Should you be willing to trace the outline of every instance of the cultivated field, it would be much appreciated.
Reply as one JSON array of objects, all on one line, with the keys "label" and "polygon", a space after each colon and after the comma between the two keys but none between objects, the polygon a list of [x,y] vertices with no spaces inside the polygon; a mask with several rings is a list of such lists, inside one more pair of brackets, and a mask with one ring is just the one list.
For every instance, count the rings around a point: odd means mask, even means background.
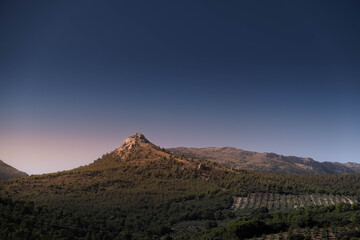
[{"label": "cultivated field", "polygon": [[291,195],[271,193],[250,193],[245,197],[234,197],[234,203],[232,207],[235,210],[239,210],[256,209],[261,207],[265,207],[270,210],[289,209],[296,209],[301,207],[321,205],[329,205],[336,204],[342,202],[352,204],[358,202],[356,197],[350,196],[329,195],[321,194],[313,194]]}]

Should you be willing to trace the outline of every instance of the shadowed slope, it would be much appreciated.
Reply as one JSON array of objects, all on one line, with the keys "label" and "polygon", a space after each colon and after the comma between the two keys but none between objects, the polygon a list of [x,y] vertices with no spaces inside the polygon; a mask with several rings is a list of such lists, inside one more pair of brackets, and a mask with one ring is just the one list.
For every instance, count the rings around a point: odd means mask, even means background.
[{"label": "shadowed slope", "polygon": [[4,180],[21,177],[25,177],[29,175],[24,172],[20,171],[14,168],[0,160],[0,180]]}]

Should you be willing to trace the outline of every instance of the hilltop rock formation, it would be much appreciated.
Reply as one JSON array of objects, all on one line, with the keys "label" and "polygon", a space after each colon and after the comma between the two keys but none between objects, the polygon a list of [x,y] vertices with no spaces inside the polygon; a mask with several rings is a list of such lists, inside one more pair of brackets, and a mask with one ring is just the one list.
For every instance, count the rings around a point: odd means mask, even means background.
[{"label": "hilltop rock formation", "polygon": [[118,154],[119,154],[125,151],[132,149],[134,146],[142,144],[146,144],[150,143],[145,137],[144,135],[140,133],[137,133],[127,138],[121,146],[115,150]]},{"label": "hilltop rock formation", "polygon": [[144,135],[140,133],[134,133],[136,134],[132,135],[126,139],[122,145],[113,152],[123,158],[124,158],[129,155],[130,150],[131,150],[136,147],[140,147],[144,149],[159,148],[146,139]]}]

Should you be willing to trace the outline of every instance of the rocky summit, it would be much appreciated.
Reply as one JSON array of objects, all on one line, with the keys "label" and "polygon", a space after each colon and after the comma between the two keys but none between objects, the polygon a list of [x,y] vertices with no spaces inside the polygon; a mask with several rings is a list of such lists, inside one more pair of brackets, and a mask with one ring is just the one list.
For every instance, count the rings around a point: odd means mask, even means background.
[{"label": "rocky summit", "polygon": [[149,141],[148,141],[143,134],[139,133],[135,133],[126,139],[122,145],[114,151],[117,154],[121,156],[124,156],[128,151],[132,149],[136,146],[150,147],[154,147],[156,146]]}]

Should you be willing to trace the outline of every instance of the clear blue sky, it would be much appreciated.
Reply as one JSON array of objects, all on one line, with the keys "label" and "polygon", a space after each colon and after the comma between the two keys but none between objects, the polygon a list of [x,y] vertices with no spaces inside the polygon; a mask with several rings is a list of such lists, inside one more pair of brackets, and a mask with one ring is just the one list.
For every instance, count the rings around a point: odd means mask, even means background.
[{"label": "clear blue sky", "polygon": [[211,146],[231,146],[254,151],[311,157],[319,161],[360,162],[360,1],[149,1],[0,1],[0,159],[28,173],[42,173],[68,169],[89,163],[120,145],[126,137],[136,132],[142,132],[151,141],[163,147],[188,146],[200,147]]}]

